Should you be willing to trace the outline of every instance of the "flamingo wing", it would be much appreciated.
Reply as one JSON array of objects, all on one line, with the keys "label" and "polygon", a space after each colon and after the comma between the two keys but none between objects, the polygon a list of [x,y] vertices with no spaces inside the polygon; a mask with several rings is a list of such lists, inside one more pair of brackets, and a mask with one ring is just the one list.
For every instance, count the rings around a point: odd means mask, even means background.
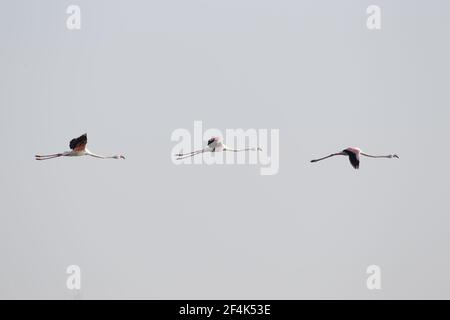
[{"label": "flamingo wing", "polygon": [[351,164],[355,169],[359,169],[360,160],[359,157],[359,153],[352,152],[351,150],[347,149],[342,151],[347,154],[349,156],[349,160]]},{"label": "flamingo wing", "polygon": [[87,143],[87,135],[86,133],[77,138],[72,139],[69,144],[69,146],[72,150],[76,151],[80,151],[84,150]]},{"label": "flamingo wing", "polygon": [[207,145],[210,145],[216,141],[216,137],[213,137],[209,139],[207,143]]}]

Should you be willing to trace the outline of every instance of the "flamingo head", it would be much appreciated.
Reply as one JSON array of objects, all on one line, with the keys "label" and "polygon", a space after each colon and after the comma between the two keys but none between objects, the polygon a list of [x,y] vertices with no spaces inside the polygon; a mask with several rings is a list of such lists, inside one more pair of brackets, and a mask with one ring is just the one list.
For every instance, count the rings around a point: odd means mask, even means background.
[{"label": "flamingo head", "polygon": [[124,159],[126,158],[122,155],[117,155],[112,158],[116,159]]},{"label": "flamingo head", "polygon": [[397,159],[399,158],[398,155],[394,154],[392,154],[385,157],[390,159],[394,158],[398,158]]}]

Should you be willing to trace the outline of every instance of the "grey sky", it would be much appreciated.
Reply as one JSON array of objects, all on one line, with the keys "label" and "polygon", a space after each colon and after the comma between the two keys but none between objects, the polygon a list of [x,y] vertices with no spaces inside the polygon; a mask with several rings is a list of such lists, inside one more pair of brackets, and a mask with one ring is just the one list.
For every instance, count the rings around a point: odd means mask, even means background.
[{"label": "grey sky", "polygon": [[[66,266],[76,264],[82,268],[82,298],[98,298],[289,298],[450,298],[449,215],[449,147],[450,1],[286,1],[236,0],[110,1],[4,1],[0,4],[0,134],[2,142],[0,177],[0,298],[73,298],[66,286]],[[178,128],[192,129],[194,120],[202,120],[205,128],[263,128],[280,130],[280,168],[277,176],[261,176],[256,165],[174,165],[170,158],[172,131]],[[33,154],[65,151],[70,139],[88,131],[90,150],[104,154],[126,154],[126,161],[106,161],[84,157],[35,162]],[[400,160],[362,159],[360,171],[353,170],[345,158],[310,164],[310,159],[355,145],[372,154],[399,153]],[[372,3],[382,7],[382,30],[370,32],[366,27],[366,7]],[[382,269],[382,291],[369,291],[366,287],[366,268],[375,263]],[[81,6],[82,28],[78,31],[66,30],[66,7],[72,3]]]}]

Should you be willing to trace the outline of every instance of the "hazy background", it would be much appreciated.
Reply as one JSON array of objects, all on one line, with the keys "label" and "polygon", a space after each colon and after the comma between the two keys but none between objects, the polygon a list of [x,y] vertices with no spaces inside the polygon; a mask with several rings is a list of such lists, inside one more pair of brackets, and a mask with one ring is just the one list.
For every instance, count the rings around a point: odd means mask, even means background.
[{"label": "hazy background", "polygon": [[[0,136],[2,144],[0,166],[0,298],[74,298],[74,293],[66,288],[66,266],[77,263],[82,269],[82,299],[111,298],[263,298],[267,299],[334,298],[450,298],[450,260],[449,147],[450,1],[414,1],[182,0],[160,1],[6,1],[0,1]],[[171,160],[171,133],[178,128],[193,129],[193,120],[202,120],[205,128],[280,128],[280,172],[274,176],[261,176],[256,165],[174,165]],[[105,154],[125,153],[126,161],[69,158],[38,162],[33,155],[67,151],[69,139],[88,131],[90,150]],[[312,165],[308,160],[355,145],[372,154],[399,153],[400,160],[363,159],[358,172],[343,157]],[[382,30],[373,32],[366,28],[366,8],[373,3],[382,8]],[[371,291],[366,288],[366,268],[373,263],[382,268],[382,291]],[[68,31],[66,9],[71,3],[81,6],[81,31]]]}]

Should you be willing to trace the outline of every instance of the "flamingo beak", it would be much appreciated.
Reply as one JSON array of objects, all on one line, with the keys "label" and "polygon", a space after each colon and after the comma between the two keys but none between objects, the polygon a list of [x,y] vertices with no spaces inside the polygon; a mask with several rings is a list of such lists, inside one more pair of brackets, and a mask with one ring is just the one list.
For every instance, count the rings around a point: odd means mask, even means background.
[{"label": "flamingo beak", "polygon": [[394,153],[393,157],[399,159],[399,156],[395,154]]}]

